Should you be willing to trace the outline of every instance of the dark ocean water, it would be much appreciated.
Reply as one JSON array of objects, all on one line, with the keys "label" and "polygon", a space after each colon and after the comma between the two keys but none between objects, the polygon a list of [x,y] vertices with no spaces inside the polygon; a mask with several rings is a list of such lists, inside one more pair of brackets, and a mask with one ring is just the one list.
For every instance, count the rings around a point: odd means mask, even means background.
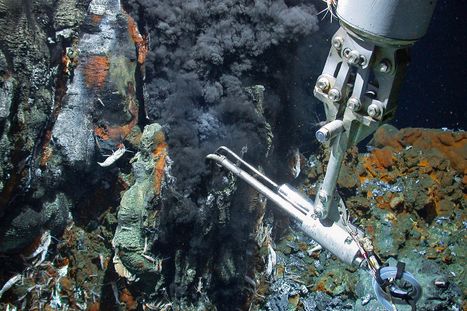
[{"label": "dark ocean water", "polygon": [[398,127],[432,127],[436,128],[445,127],[452,129],[466,129],[467,125],[466,103],[467,99],[467,65],[465,59],[467,51],[467,1],[439,0],[430,26],[427,35],[412,48],[411,55],[412,60],[399,98],[399,104],[395,119],[392,123]]}]

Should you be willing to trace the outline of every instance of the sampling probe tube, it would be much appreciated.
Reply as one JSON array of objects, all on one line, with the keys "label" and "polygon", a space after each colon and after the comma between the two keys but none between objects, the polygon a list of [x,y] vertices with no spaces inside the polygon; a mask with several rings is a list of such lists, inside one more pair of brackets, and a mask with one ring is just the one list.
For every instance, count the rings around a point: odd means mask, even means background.
[{"label": "sampling probe tube", "polygon": [[[359,266],[362,260],[359,248],[357,244],[346,230],[340,226],[336,222],[326,221],[322,221],[316,217],[313,217],[313,211],[306,211],[303,207],[299,206],[290,200],[283,197],[277,193],[278,189],[273,190],[267,187],[255,178],[222,155],[216,154],[210,154],[205,158],[213,160],[224,167],[235,175],[239,177],[273,202],[279,207],[301,223],[301,229],[324,248],[331,252],[338,258],[347,264]],[[280,186],[281,190],[287,192],[287,189]],[[297,191],[296,196],[300,195]]]}]

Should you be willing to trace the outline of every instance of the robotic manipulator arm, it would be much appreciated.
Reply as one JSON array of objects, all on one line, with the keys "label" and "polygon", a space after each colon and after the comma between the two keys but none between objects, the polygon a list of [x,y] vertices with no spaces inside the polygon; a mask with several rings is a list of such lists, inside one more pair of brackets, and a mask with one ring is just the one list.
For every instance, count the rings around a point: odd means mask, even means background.
[{"label": "robotic manipulator arm", "polygon": [[423,290],[411,273],[405,272],[402,262],[395,267],[382,267],[370,241],[363,232],[350,223],[345,205],[336,190],[336,185],[343,158],[347,149],[370,135],[384,122],[392,117],[396,108],[399,89],[409,60],[408,48],[424,35],[427,29],[437,0],[332,0],[337,3],[336,12],[341,26],[332,39],[332,45],[322,73],[317,80],[313,94],[323,103],[328,123],[316,132],[317,141],[328,144],[331,151],[324,179],[320,185],[316,199],[309,199],[288,184],[278,185],[265,176],[226,147],[221,147],[214,153],[206,156],[242,179],[299,222],[303,231],[345,263],[367,269],[373,277],[373,285],[377,299],[389,310],[395,310],[395,304],[411,304],[413,309]]},{"label": "robotic manipulator arm", "polygon": [[332,45],[322,73],[317,80],[313,95],[323,102],[328,123],[316,132],[317,141],[330,144],[331,155],[325,177],[318,194],[315,207],[321,218],[328,218],[337,179],[344,154],[349,147],[359,142],[374,132],[381,124],[392,117],[396,109],[399,90],[409,59],[408,48],[424,35],[429,25],[436,1],[422,0],[337,0],[337,13],[341,26],[332,39]]}]

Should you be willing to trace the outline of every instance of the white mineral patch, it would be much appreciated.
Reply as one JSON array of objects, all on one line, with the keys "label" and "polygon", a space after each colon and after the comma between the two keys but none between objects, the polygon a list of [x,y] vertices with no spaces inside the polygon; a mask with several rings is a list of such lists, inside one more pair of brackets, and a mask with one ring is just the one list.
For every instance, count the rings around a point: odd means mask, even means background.
[{"label": "white mineral patch", "polygon": [[80,41],[79,48],[82,51],[87,55],[103,55],[107,54],[115,43],[116,39],[115,26],[107,22],[103,21],[100,26],[101,32],[93,34],[84,34]]},{"label": "white mineral patch", "polygon": [[116,0],[92,0],[89,6],[89,12],[96,15],[101,15],[101,16],[105,14],[108,15],[114,14],[120,10],[120,1]]},{"label": "white mineral patch", "polygon": [[[57,32],[56,33],[56,37],[62,36],[64,38],[69,38],[71,37],[73,33],[73,29],[69,28],[64,29]],[[51,37],[50,39],[52,39]]]},{"label": "white mineral patch", "polygon": [[11,102],[13,94],[13,83],[11,79],[7,79],[4,83],[2,88],[0,88],[0,119],[2,119],[6,118],[10,114],[10,110]]},{"label": "white mineral patch", "polygon": [[63,109],[58,117],[54,127],[54,136],[58,144],[62,147],[67,158],[71,163],[84,161],[83,162],[89,163],[90,159],[93,155],[94,147],[94,142],[91,125],[85,113],[84,113],[78,109],[71,109],[67,107]]}]

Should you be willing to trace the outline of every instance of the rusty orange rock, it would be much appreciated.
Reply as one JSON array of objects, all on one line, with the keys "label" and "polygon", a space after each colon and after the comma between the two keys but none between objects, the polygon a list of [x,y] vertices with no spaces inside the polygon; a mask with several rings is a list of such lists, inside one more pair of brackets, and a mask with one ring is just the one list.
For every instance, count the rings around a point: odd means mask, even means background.
[{"label": "rusty orange rock", "polygon": [[136,45],[138,54],[138,62],[139,64],[143,64],[148,53],[149,49],[148,45],[148,41],[146,37],[142,36],[138,29],[138,28],[137,24],[132,17],[128,15],[128,31],[133,41]]},{"label": "rusty orange rock", "polygon": [[316,284],[313,290],[316,291],[324,292],[330,295],[332,295],[332,291],[327,288],[325,283],[324,280],[322,280]]},{"label": "rusty orange rock", "polygon": [[126,308],[126,310],[136,310],[138,306],[138,304],[136,300],[131,293],[127,288],[124,288],[121,293],[120,296],[120,301],[125,304]]},{"label": "rusty orange rock", "polygon": [[419,162],[418,166],[423,167],[429,167],[430,165],[428,161],[429,160],[423,159]]},{"label": "rusty orange rock", "polygon": [[63,267],[68,265],[70,264],[70,260],[66,257],[64,258],[57,258],[57,262],[56,264],[57,268]]},{"label": "rusty orange rock", "polygon": [[101,15],[94,14],[90,14],[90,19],[93,25],[97,26],[98,25],[99,25],[102,20],[103,16]]},{"label": "rusty orange rock", "polygon": [[87,310],[90,311],[99,311],[100,309],[100,303],[98,302],[94,302],[96,303],[93,303],[89,305]]},{"label": "rusty orange rock", "polygon": [[154,191],[156,195],[160,195],[161,191],[161,188],[165,173],[165,169],[167,154],[167,149],[168,145],[165,141],[165,134],[161,131],[156,134],[155,140],[157,144],[155,149],[153,151],[153,157],[155,161],[153,181],[154,185]]},{"label": "rusty orange rock", "polygon": [[107,128],[102,127],[98,126],[94,128],[94,131],[95,135],[103,140],[109,140],[110,137],[108,132]]},{"label": "rusty orange rock", "polygon": [[383,168],[387,169],[391,167],[393,164],[393,158],[392,153],[390,150],[386,149],[376,149],[372,151],[380,167]]},{"label": "rusty orange rock", "polygon": [[383,181],[388,182],[392,182],[395,176],[389,172],[389,168],[393,166],[393,158],[391,150],[381,149],[374,149],[368,156],[364,157],[362,165],[364,169],[363,174],[359,175],[360,182],[364,182],[365,180],[373,178],[377,178]]},{"label": "rusty orange rock", "polygon": [[43,147],[42,153],[39,164],[41,168],[43,168],[47,166],[47,164],[53,153],[53,148],[48,145]]},{"label": "rusty orange rock", "polygon": [[126,124],[119,126],[96,126],[94,129],[94,133],[100,138],[104,140],[108,140],[110,139],[116,141],[120,141],[128,136],[131,132],[138,122],[138,118],[139,108],[134,98],[130,96],[128,99],[128,110],[132,117],[130,121]]},{"label": "rusty orange rock", "polygon": [[391,147],[397,151],[401,150],[404,146],[394,137],[398,134],[398,129],[392,126],[388,125],[383,125],[374,133],[373,138],[373,144],[377,147],[381,147],[386,146]]},{"label": "rusty orange rock", "polygon": [[91,88],[101,88],[103,87],[109,72],[109,68],[110,64],[107,56],[96,55],[90,56],[84,68],[84,73],[86,85]]},{"label": "rusty orange rock", "polygon": [[[377,132],[373,140],[373,145],[378,147],[368,154],[364,155],[361,160],[361,166],[358,172],[360,183],[375,179],[391,184],[401,177],[420,178],[415,180],[416,186],[411,190],[420,192],[407,200],[402,197],[397,197],[386,193],[375,198],[370,190],[366,192],[367,197],[373,199],[379,208],[403,211],[407,208],[416,208],[424,218],[433,220],[436,216],[447,216],[462,205],[461,196],[452,194],[452,189],[456,188],[455,176],[461,176],[463,185],[467,184],[467,169],[466,165],[467,155],[467,135],[463,132],[455,132],[427,129],[408,129],[398,130],[392,127],[383,127],[383,130]],[[463,198],[467,197],[464,191]]]},{"label": "rusty orange rock", "polygon": [[406,147],[411,146],[418,149],[423,150],[435,149],[445,156],[451,162],[451,166],[457,171],[464,175],[464,172],[467,168],[467,132],[455,132],[432,129],[408,128],[397,131],[397,132],[387,127],[382,127],[374,134],[374,142],[376,146],[388,146],[397,151],[399,151]]}]

